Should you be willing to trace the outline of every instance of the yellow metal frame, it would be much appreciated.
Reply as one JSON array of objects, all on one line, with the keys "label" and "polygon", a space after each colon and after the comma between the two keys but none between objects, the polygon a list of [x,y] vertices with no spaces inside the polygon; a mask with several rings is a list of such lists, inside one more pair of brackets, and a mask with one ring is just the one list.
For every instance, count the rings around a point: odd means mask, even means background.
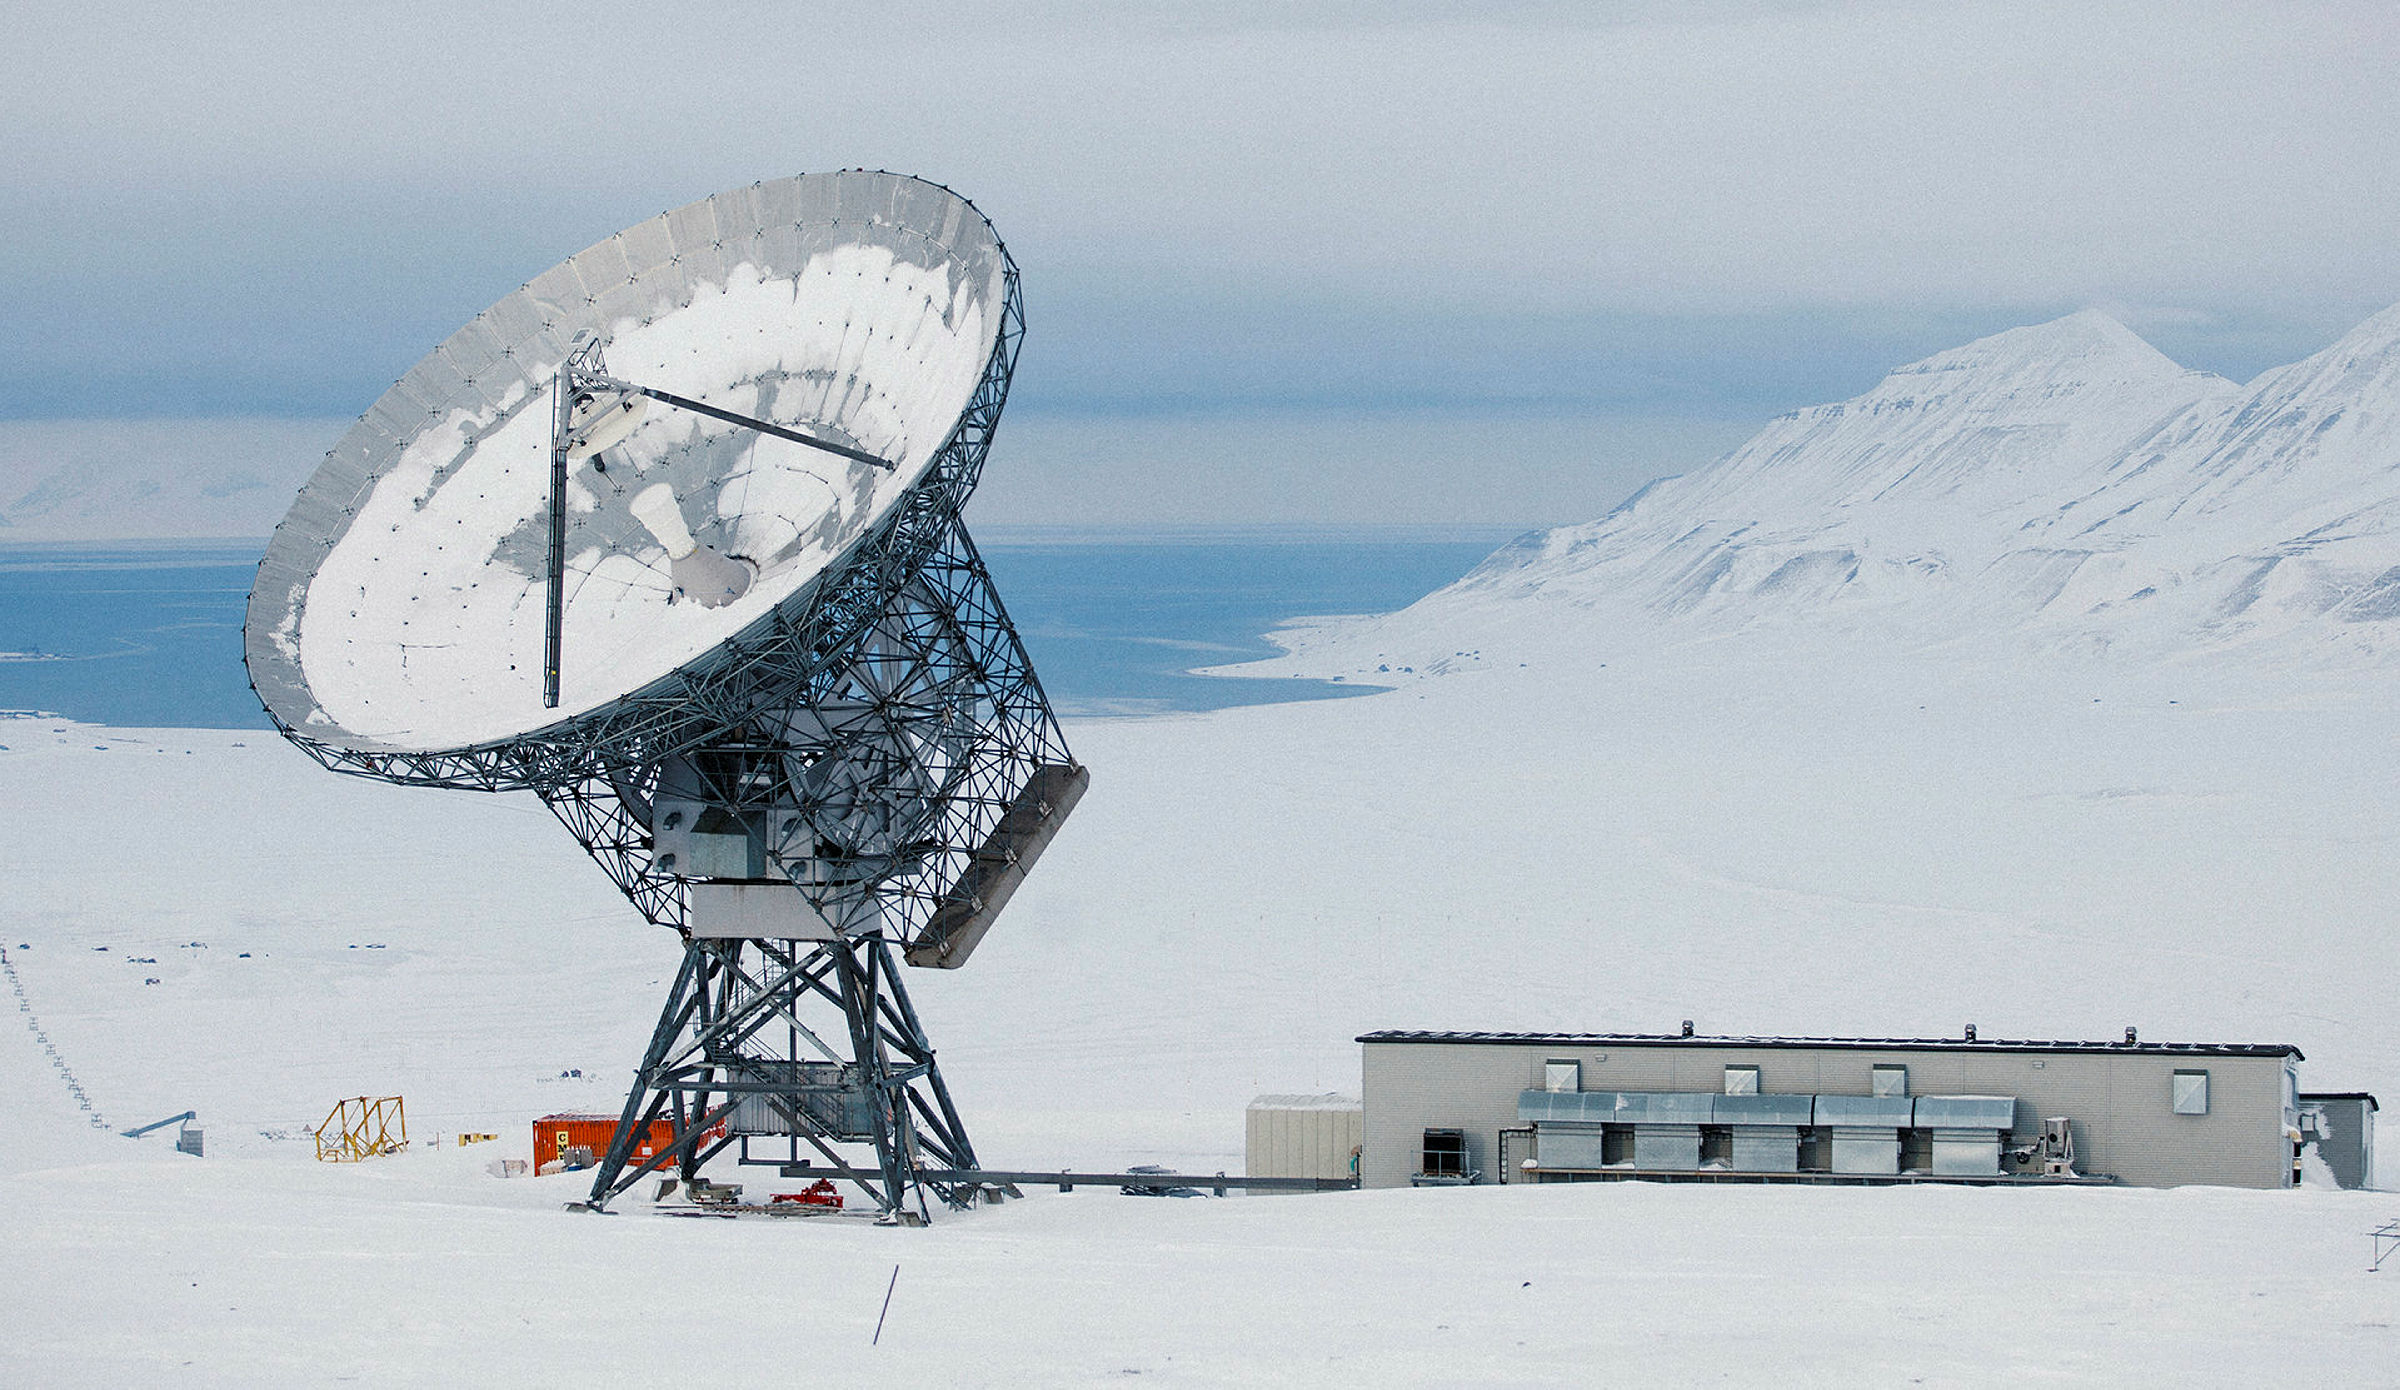
[{"label": "yellow metal frame", "polygon": [[403,1097],[395,1096],[373,1098],[361,1096],[340,1101],[315,1132],[319,1162],[352,1162],[396,1153],[406,1148],[407,1140]]}]

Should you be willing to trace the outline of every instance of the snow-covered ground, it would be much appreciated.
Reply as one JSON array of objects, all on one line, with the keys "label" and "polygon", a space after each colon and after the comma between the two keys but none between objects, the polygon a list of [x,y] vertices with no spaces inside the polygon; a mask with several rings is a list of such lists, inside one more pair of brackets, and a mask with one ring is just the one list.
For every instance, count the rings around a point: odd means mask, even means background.
[{"label": "snow-covered ground", "polygon": [[912,1232],[837,1221],[754,1223],[565,1214],[566,1179],[494,1182],[457,1151],[340,1170],[248,1160],[86,1166],[25,1180],[0,1215],[10,1262],[41,1282],[11,1292],[18,1317],[0,1361],[13,1384],[512,1385],[575,1375],[587,1383],[1359,1385],[1591,1385],[1615,1380],[1732,1385],[2261,1384],[2320,1376],[2381,1384],[2394,1350],[2392,1276],[2365,1273],[2369,1199],[2338,1193],[1693,1189],[1631,1184],[1192,1202],[1048,1194]]},{"label": "snow-covered ground", "polygon": [[[1858,402],[1781,421],[1720,466],[1597,523],[1529,542],[1401,616],[1297,631],[1279,668],[1394,684],[1378,697],[1069,726],[1095,785],[969,969],[909,979],[982,1157],[995,1166],[1236,1168],[1249,1096],[1355,1087],[1358,1032],[1379,1026],[1947,1036],[1972,1021],[1988,1035],[2296,1043],[2306,1087],[2398,1094],[2400,687],[2361,557],[2380,552],[2400,333],[2381,319],[2332,356],[2239,389],[2177,370],[2111,324],[2082,317],[1932,358]],[[566,1214],[579,1178],[495,1180],[483,1165],[529,1152],[532,1116],[618,1102],[675,959],[532,799],[407,790],[331,776],[269,736],[91,727],[0,718],[0,928],[22,1026],[0,1025],[0,1288],[18,1317],[0,1352],[5,1383],[487,1383],[546,1374],[629,1381],[700,1372],[826,1381],[883,1371],[910,1383],[1406,1383],[2225,1384],[2320,1377],[2383,1384],[2400,1361],[2400,1272],[2368,1274],[2368,1230],[2400,1212],[2382,1192],[1507,1188],[1170,1201],[1053,1192],[904,1231],[844,1220],[728,1222]],[[301,1135],[345,1095],[404,1093],[417,1152],[359,1166],[318,1166]],[[2114,487],[2133,497],[2054,585],[2025,583],[2027,512]],[[208,1129],[205,1161],[106,1132],[190,1108]],[[2164,573],[2159,621],[2129,594],[2067,603],[2076,574]],[[2248,556],[2310,580],[2212,608]],[[2344,539],[2310,528],[2344,472],[2359,503]],[[427,1143],[483,1129],[497,1145]]]},{"label": "snow-covered ground", "polygon": [[[698,1311],[758,1330],[700,1355],[723,1369],[890,1370],[933,1382],[1570,1382],[1635,1371],[1671,1381],[2225,1382],[2296,1369],[2373,1378],[2397,1351],[2389,1277],[2366,1274],[2367,1229],[2400,1211],[2381,1194],[1547,1189],[1166,1202],[1052,1192],[915,1231],[560,1212],[579,1180],[492,1180],[484,1162],[528,1153],[530,1117],[618,1098],[674,958],[531,800],[406,790],[331,776],[272,739],[221,732],[110,731],[24,718],[0,723],[0,798],[22,812],[0,855],[11,898],[5,944],[44,1033],[112,1126],[198,1108],[212,1156],[197,1163],[91,1130],[28,1029],[2,1028],[1,1246],[42,1331],[0,1351],[21,1380],[107,1380],[153,1368],[206,1382],[489,1380],[573,1355],[659,1372],[704,1346]],[[2376,683],[2193,666],[2169,672],[1833,658],[1750,642],[1624,655],[1565,685],[1527,669],[1468,672],[1371,698],[1074,726],[1096,787],[968,971],[910,976],[987,1162],[1240,1168],[1241,1104],[1258,1091],[1354,1088],[1357,1032],[1374,1026],[1611,1028],[1946,1034],[1972,1019],[1990,1033],[2296,1042],[2309,1086],[2394,1092],[2395,709]],[[501,1143],[333,1169],[293,1138],[343,1095],[405,1093],[415,1137],[494,1129]],[[866,1342],[892,1263],[903,1271],[883,1345]]]}]

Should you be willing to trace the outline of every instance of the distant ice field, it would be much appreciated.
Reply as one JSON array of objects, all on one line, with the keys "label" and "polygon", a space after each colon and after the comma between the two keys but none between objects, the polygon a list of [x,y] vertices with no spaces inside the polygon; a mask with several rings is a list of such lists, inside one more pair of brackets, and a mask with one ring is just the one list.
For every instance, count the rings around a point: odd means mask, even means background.
[{"label": "distant ice field", "polygon": [[[1360,689],[1336,680],[1195,677],[1190,669],[1268,657],[1276,651],[1261,635],[1302,615],[1381,612],[1401,608],[1464,574],[1508,536],[1490,528],[1455,531],[998,532],[983,545],[987,560],[1052,699],[1066,714],[1183,712],[1347,695]],[[214,542],[172,546],[0,546],[0,709],[38,710],[104,726],[263,729],[267,724],[241,662],[241,623],[260,545]]]}]

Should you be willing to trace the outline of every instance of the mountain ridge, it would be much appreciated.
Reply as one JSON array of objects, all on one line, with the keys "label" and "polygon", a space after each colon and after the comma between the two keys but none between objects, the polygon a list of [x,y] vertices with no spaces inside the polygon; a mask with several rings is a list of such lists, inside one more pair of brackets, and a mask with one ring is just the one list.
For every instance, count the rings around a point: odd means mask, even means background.
[{"label": "mountain ridge", "polygon": [[2109,316],[2090,310],[1989,336],[1899,367],[1861,396],[1787,413],[1710,467],[1651,483],[1598,520],[1532,533],[1503,547],[1465,578],[1400,613],[1287,633],[1286,669],[1381,678],[1498,644],[1520,661],[1631,641],[1718,637],[1760,625],[1816,627],[1920,644],[2003,636],[2040,647],[2181,654],[2265,643],[2333,660],[2400,656],[2400,307],[2394,305],[2312,356],[2240,383],[2180,366]]},{"label": "mountain ridge", "polygon": [[201,540],[264,540],[343,426],[334,420],[260,418],[0,421],[0,543],[117,543],[132,539]]}]

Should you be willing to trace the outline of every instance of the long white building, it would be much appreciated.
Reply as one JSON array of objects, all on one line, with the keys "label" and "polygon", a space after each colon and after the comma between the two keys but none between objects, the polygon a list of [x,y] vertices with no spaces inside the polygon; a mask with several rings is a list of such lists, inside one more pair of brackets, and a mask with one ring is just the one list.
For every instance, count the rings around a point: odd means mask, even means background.
[{"label": "long white building", "polygon": [[1622,1178],[1978,1182],[2101,1180],[2144,1186],[2200,1184],[2274,1188],[2293,1184],[2302,1123],[2297,1073],[2303,1054],[2291,1045],[2140,1042],[1976,1039],[1971,1028],[1962,1039],[1863,1039],[1382,1031],[1362,1036],[1363,1137],[1358,1170],[1363,1187]]}]

